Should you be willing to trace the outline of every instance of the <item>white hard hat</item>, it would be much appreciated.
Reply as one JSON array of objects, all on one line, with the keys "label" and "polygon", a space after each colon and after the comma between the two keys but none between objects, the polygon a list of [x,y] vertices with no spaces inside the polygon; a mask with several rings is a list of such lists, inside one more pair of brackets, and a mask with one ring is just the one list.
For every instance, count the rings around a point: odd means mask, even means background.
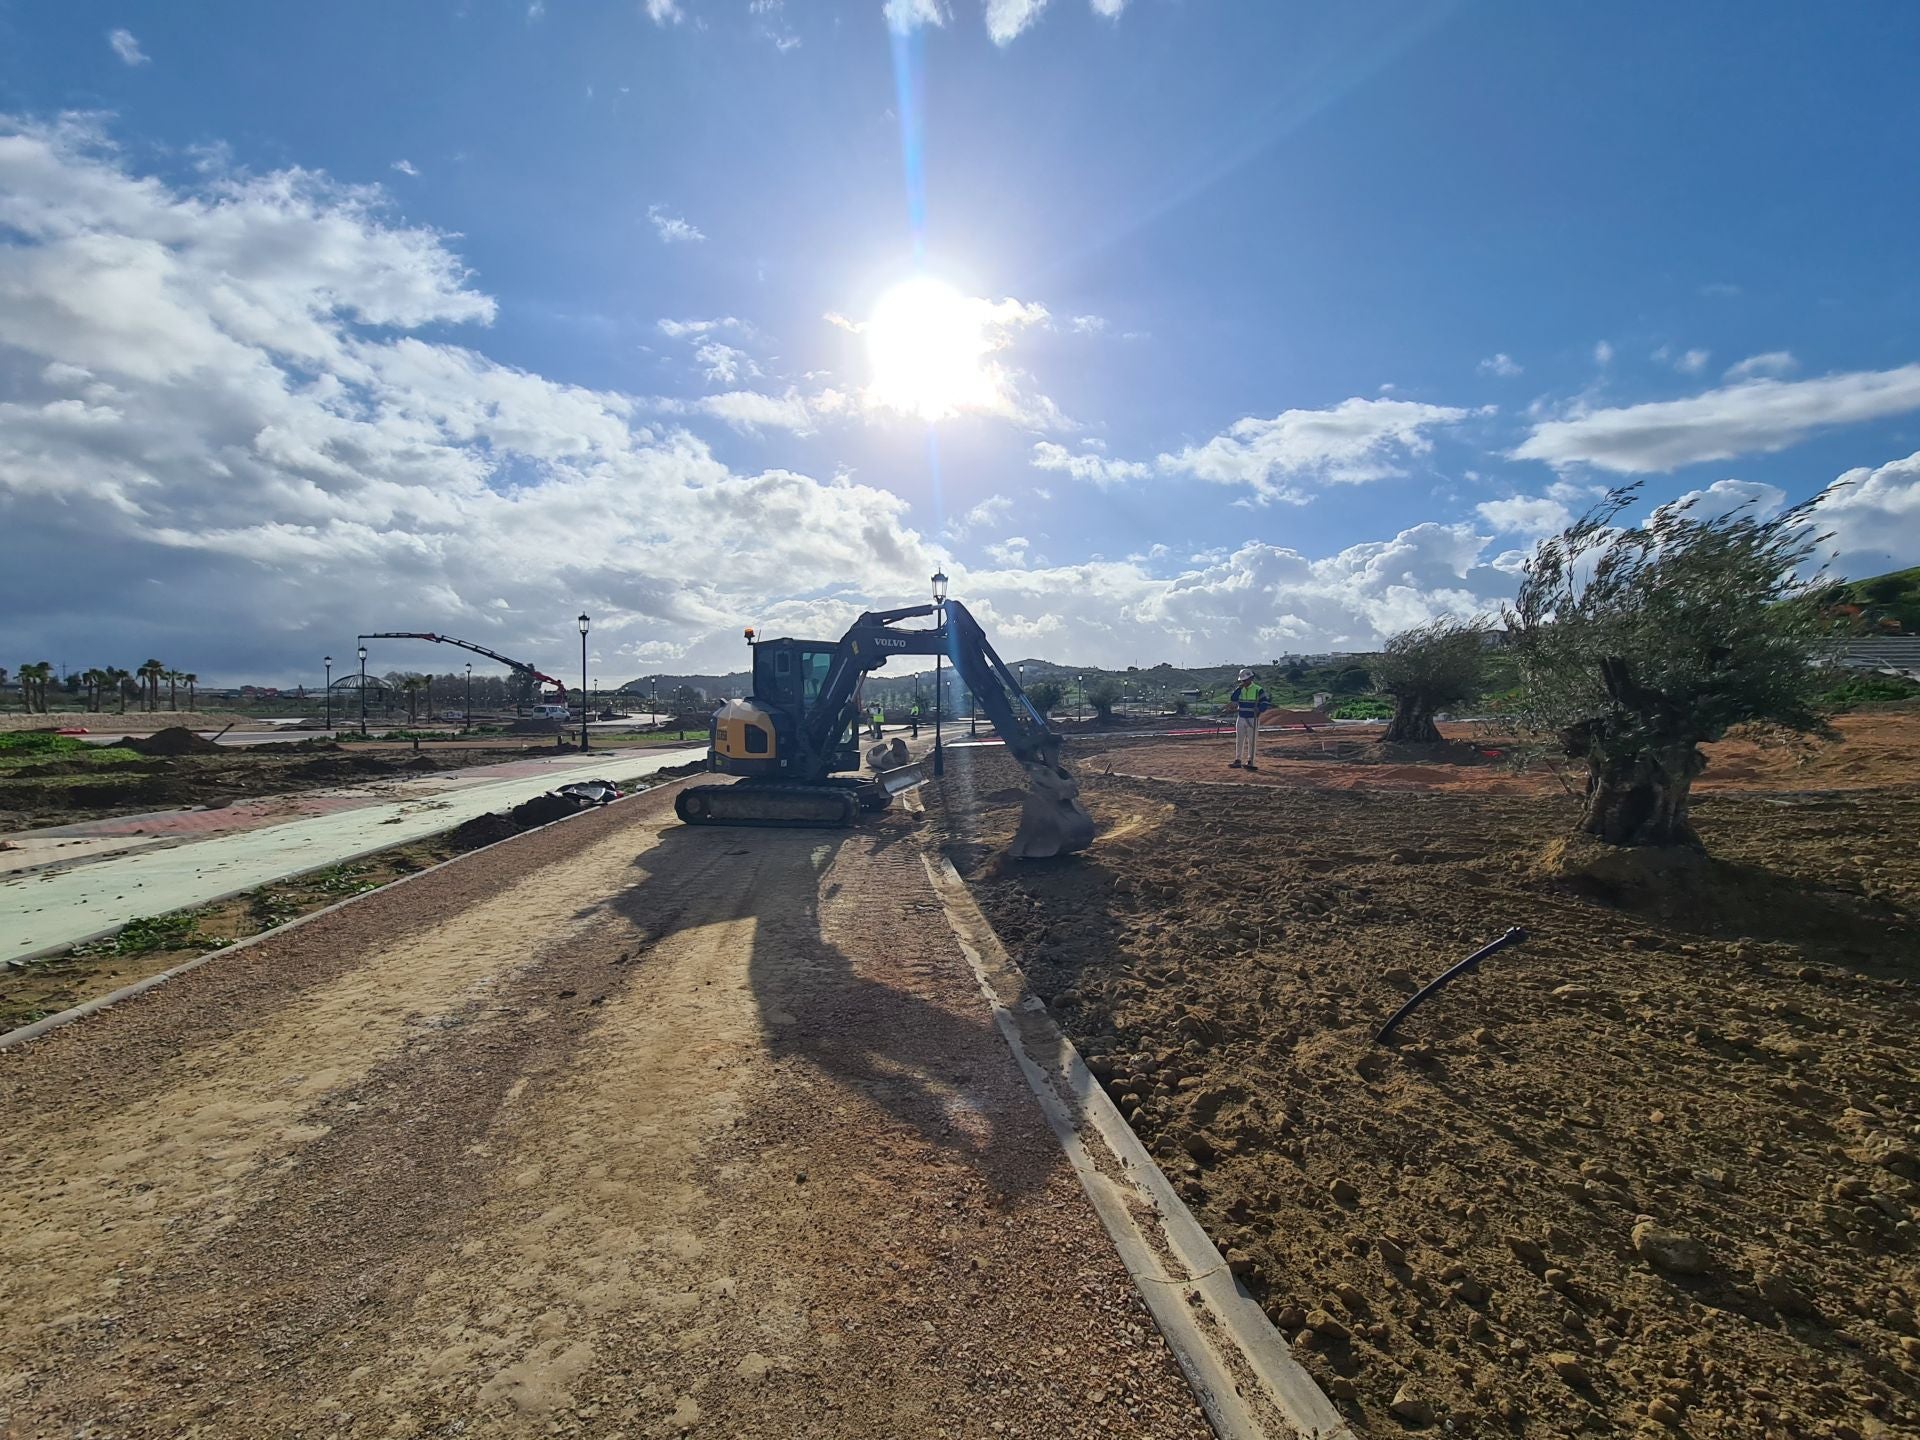
[{"label": "white hard hat", "polygon": [[1248,669],[1242,669],[1239,673],[1237,678],[1241,681],[1249,681],[1253,679],[1253,673]]}]

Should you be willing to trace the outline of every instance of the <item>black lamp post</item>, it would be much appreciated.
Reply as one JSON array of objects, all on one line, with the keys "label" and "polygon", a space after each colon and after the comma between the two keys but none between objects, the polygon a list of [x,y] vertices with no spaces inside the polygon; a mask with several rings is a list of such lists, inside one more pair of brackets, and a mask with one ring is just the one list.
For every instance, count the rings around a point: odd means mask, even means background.
[{"label": "black lamp post", "polygon": [[466,686],[463,725],[463,731],[471,729],[471,689],[472,667],[470,662],[465,665],[466,679]]},{"label": "black lamp post", "polygon": [[583,611],[578,617],[577,623],[581,637],[582,655],[582,696],[581,751],[586,751],[589,745],[588,730],[587,669],[587,637],[590,626],[589,616]]},{"label": "black lamp post", "polygon": [[1084,716],[1084,706],[1086,694],[1084,680],[1084,675],[1078,675],[1076,679],[1079,691],[1079,695],[1076,704],[1076,720],[1082,720]]},{"label": "black lamp post", "polygon": [[367,732],[365,683],[366,677],[365,664],[368,652],[364,645],[360,645],[357,649],[360,670],[359,677],[360,732],[364,739]]},{"label": "black lamp post", "polygon": [[329,733],[331,729],[331,673],[332,657],[329,655],[324,657],[327,680],[325,690],[325,710],[326,716],[324,728]]},{"label": "black lamp post", "polygon": [[932,577],[932,591],[940,633],[941,649],[936,651],[936,669],[934,703],[934,721],[935,735],[933,772],[936,778],[944,776],[944,754],[942,740],[942,720],[943,702],[941,666],[946,639],[944,605],[947,597],[948,577],[938,569]]}]

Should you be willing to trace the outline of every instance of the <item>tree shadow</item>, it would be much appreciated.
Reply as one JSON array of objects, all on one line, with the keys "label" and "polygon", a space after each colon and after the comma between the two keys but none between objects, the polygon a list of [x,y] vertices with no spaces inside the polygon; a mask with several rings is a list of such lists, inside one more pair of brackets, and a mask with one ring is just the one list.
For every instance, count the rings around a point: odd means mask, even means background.
[{"label": "tree shadow", "polygon": [[[650,939],[707,925],[750,920],[752,939],[745,969],[770,1057],[804,1064],[932,1145],[959,1156],[1003,1197],[1036,1190],[1063,1161],[1056,1146],[1009,1143],[1016,1135],[1044,1136],[1044,1126],[990,1014],[978,1003],[973,980],[942,919],[924,914],[933,897],[907,893],[849,894],[849,878],[925,882],[915,855],[910,868],[888,853],[912,838],[912,825],[896,818],[855,831],[671,826],[633,864],[646,875],[607,903]],[[917,992],[915,970],[958,965],[954,1009]],[[862,934],[863,927],[875,936],[872,948],[835,938]]]}]

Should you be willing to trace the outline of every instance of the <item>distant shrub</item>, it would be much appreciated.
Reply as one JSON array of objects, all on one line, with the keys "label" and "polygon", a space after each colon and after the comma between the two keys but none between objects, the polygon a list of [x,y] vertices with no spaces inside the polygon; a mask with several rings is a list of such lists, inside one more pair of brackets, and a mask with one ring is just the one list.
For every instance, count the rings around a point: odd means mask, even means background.
[{"label": "distant shrub", "polygon": [[1046,716],[1059,707],[1063,698],[1063,689],[1058,683],[1050,681],[1038,681],[1024,689],[1029,700],[1042,716]]}]

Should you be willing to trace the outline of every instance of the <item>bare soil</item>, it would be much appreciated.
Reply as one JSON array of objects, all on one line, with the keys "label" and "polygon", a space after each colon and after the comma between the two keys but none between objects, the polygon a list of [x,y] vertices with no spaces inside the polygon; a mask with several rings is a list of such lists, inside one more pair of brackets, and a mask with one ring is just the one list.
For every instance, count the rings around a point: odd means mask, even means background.
[{"label": "bare soil", "polygon": [[[1256,772],[1232,770],[1233,734],[1157,739],[1074,736],[1069,751],[1086,769],[1159,778],[1272,786],[1511,795],[1565,794],[1581,784],[1581,776],[1564,762],[1531,759],[1497,728],[1477,723],[1442,724],[1442,746],[1386,745],[1379,729],[1346,727],[1262,734]],[[1697,793],[1871,789],[1920,784],[1920,709],[1841,715],[1834,724],[1840,738],[1834,743],[1793,742],[1765,734],[1741,735],[1704,748],[1709,766],[1694,786]]]},{"label": "bare soil", "polygon": [[[1289,766],[1244,777],[1201,747],[1158,741],[1068,748],[1103,834],[1089,853],[1062,864],[1024,866],[995,859],[1015,819],[1018,773],[1000,750],[952,751],[945,795],[929,793],[929,810],[999,934],[1221,1247],[1361,1434],[1679,1435],[1701,1440],[1920,1435],[1920,787],[1914,786],[1915,716],[1848,719],[1848,741],[1802,764],[1746,741],[1717,748],[1695,814],[1714,861],[1613,872],[1548,856],[1575,813],[1559,786],[1471,760],[1422,767],[1454,779],[1411,788],[1399,758],[1307,759],[1307,739],[1285,741]],[[1372,1035],[1416,988],[1511,925],[1532,934],[1426,1002],[1387,1050]],[[1102,777],[1105,765],[1180,779]]]}]

